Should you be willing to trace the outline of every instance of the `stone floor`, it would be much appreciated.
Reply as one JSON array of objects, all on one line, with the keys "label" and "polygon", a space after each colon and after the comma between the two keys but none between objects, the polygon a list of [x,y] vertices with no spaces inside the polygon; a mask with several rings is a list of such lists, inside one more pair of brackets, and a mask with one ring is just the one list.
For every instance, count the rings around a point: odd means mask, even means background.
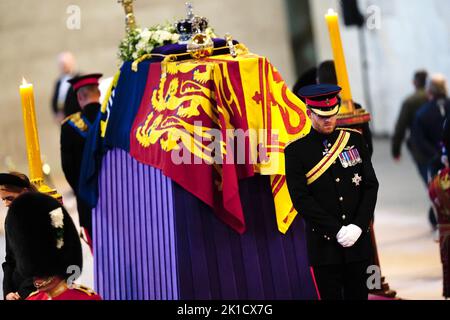
[{"label": "stone floor", "polygon": [[382,272],[391,288],[397,291],[399,297],[405,299],[442,299],[442,270],[440,261],[439,244],[434,239],[427,217],[429,202],[425,187],[421,181],[409,155],[405,150],[400,162],[393,162],[390,153],[390,145],[388,140],[378,140],[375,144],[375,150],[373,162],[380,184],[377,207],[375,214],[375,228],[379,255]]},{"label": "stone floor", "polygon": [[[433,235],[427,219],[428,200],[425,188],[421,181],[409,156],[406,152],[400,162],[396,163],[391,159],[389,141],[381,139],[375,141],[375,151],[373,163],[380,183],[379,197],[375,215],[376,215],[375,227],[382,272],[391,288],[397,291],[397,296],[404,299],[442,299],[442,272],[439,253],[438,243],[433,241]],[[92,287],[93,283],[93,268],[92,257],[87,246],[83,244],[84,262],[84,269],[82,277],[77,281]],[[75,203],[73,197],[67,192],[67,184],[57,180],[56,186],[65,194],[65,205],[73,215],[75,221],[77,221]],[[5,211],[2,207],[0,214],[0,263],[4,257],[4,238],[2,230]],[[0,271],[0,282],[3,276]]]}]

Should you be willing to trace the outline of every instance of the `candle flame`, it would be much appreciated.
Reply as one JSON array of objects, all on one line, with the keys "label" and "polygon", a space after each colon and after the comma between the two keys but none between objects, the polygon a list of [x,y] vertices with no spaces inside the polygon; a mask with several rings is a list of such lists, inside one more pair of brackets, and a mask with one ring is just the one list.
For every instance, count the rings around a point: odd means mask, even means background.
[{"label": "candle flame", "polygon": [[23,76],[22,81],[22,85],[24,85],[24,86],[28,84],[25,78]]},{"label": "candle flame", "polygon": [[328,15],[336,15],[336,13],[333,8],[329,8],[328,11]]}]

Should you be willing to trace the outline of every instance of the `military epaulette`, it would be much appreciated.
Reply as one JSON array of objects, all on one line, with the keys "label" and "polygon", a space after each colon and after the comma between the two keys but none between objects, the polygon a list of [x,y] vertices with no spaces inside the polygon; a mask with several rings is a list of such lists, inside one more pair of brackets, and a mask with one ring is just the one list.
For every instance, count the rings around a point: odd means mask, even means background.
[{"label": "military epaulette", "polygon": [[27,298],[37,295],[40,291],[38,290],[35,291],[29,294]]},{"label": "military epaulette", "polygon": [[73,114],[72,114],[68,116],[64,119],[62,120],[61,125],[65,124],[65,123],[70,120],[75,116],[73,115],[79,114],[82,112],[78,112]]},{"label": "military epaulette", "polygon": [[62,124],[67,123],[65,122],[70,122],[70,124],[83,132],[86,132],[88,129],[89,128],[87,123],[85,121],[81,115],[81,112],[77,112],[69,116],[65,119],[64,119]]},{"label": "military epaulette", "polygon": [[82,292],[90,296],[95,295],[96,295],[96,292],[88,287],[81,285],[77,284],[73,284],[71,288],[78,291]]},{"label": "military epaulette", "polygon": [[349,128],[336,128],[336,130],[350,131],[353,132],[360,134],[362,134],[362,130],[355,129]]},{"label": "military epaulette", "polygon": [[306,135],[303,135],[297,138],[287,142],[284,147],[285,150],[290,144],[291,144],[306,137],[309,134],[304,134]]}]

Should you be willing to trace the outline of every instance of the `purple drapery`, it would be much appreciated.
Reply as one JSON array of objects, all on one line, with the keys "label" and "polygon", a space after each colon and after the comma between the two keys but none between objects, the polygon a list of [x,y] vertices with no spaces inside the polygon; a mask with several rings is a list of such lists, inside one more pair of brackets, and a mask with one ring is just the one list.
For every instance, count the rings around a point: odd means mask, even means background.
[{"label": "purple drapery", "polygon": [[137,162],[127,153],[117,148],[107,153],[103,160],[99,181],[100,187],[99,203],[93,213],[94,265],[95,289],[105,300],[173,300],[179,298],[178,294],[173,213],[172,186],[171,181],[162,175],[160,171]]},{"label": "purple drapery", "polygon": [[293,299],[316,300],[317,296],[310,272],[306,249],[304,222],[298,216],[285,236],[277,230],[274,205],[270,185],[270,176],[258,176],[242,180],[238,183],[247,227],[246,233],[240,235],[224,224],[215,217],[212,209],[175,183],[173,187],[174,192],[177,245],[177,256],[180,288],[180,296],[184,299],[254,299],[258,300]]},{"label": "purple drapery", "polygon": [[316,293],[309,269],[305,241],[304,222],[298,217],[287,234],[283,235],[277,231],[269,176],[258,176],[240,181],[240,194],[248,229],[244,235],[239,235],[217,219],[211,208],[169,179],[163,176],[159,170],[139,163],[123,150],[115,149],[105,156],[100,177],[100,199],[93,216],[94,224],[94,254],[96,290],[106,299],[317,299]]}]

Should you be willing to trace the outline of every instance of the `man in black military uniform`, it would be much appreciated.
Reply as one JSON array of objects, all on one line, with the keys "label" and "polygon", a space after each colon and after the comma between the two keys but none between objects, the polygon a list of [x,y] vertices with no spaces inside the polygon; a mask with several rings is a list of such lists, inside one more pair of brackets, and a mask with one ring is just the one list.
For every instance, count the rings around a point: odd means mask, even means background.
[{"label": "man in black military uniform", "polygon": [[364,139],[359,132],[348,129],[336,129],[336,122],[340,101],[337,96],[341,88],[335,85],[322,85],[305,86],[299,90],[299,94],[306,102],[308,115],[312,122],[311,132],[306,136],[289,144],[285,149],[286,165],[286,176],[289,192],[295,208],[305,220],[309,261],[313,269],[321,299],[368,299],[367,268],[372,263],[373,250],[369,231],[377,199],[378,183]]},{"label": "man in black military uniform", "polygon": [[79,196],[78,186],[84,146],[88,131],[94,122],[100,110],[100,92],[98,88],[98,79],[103,75],[99,74],[91,74],[74,78],[69,81],[77,95],[78,101],[82,110],[67,117],[63,122],[61,130],[61,156],[62,166],[66,179],[72,188],[77,198],[77,207],[79,215],[79,222],[85,233],[85,239],[92,248],[92,243],[91,239],[92,231],[92,224],[91,209]]}]

